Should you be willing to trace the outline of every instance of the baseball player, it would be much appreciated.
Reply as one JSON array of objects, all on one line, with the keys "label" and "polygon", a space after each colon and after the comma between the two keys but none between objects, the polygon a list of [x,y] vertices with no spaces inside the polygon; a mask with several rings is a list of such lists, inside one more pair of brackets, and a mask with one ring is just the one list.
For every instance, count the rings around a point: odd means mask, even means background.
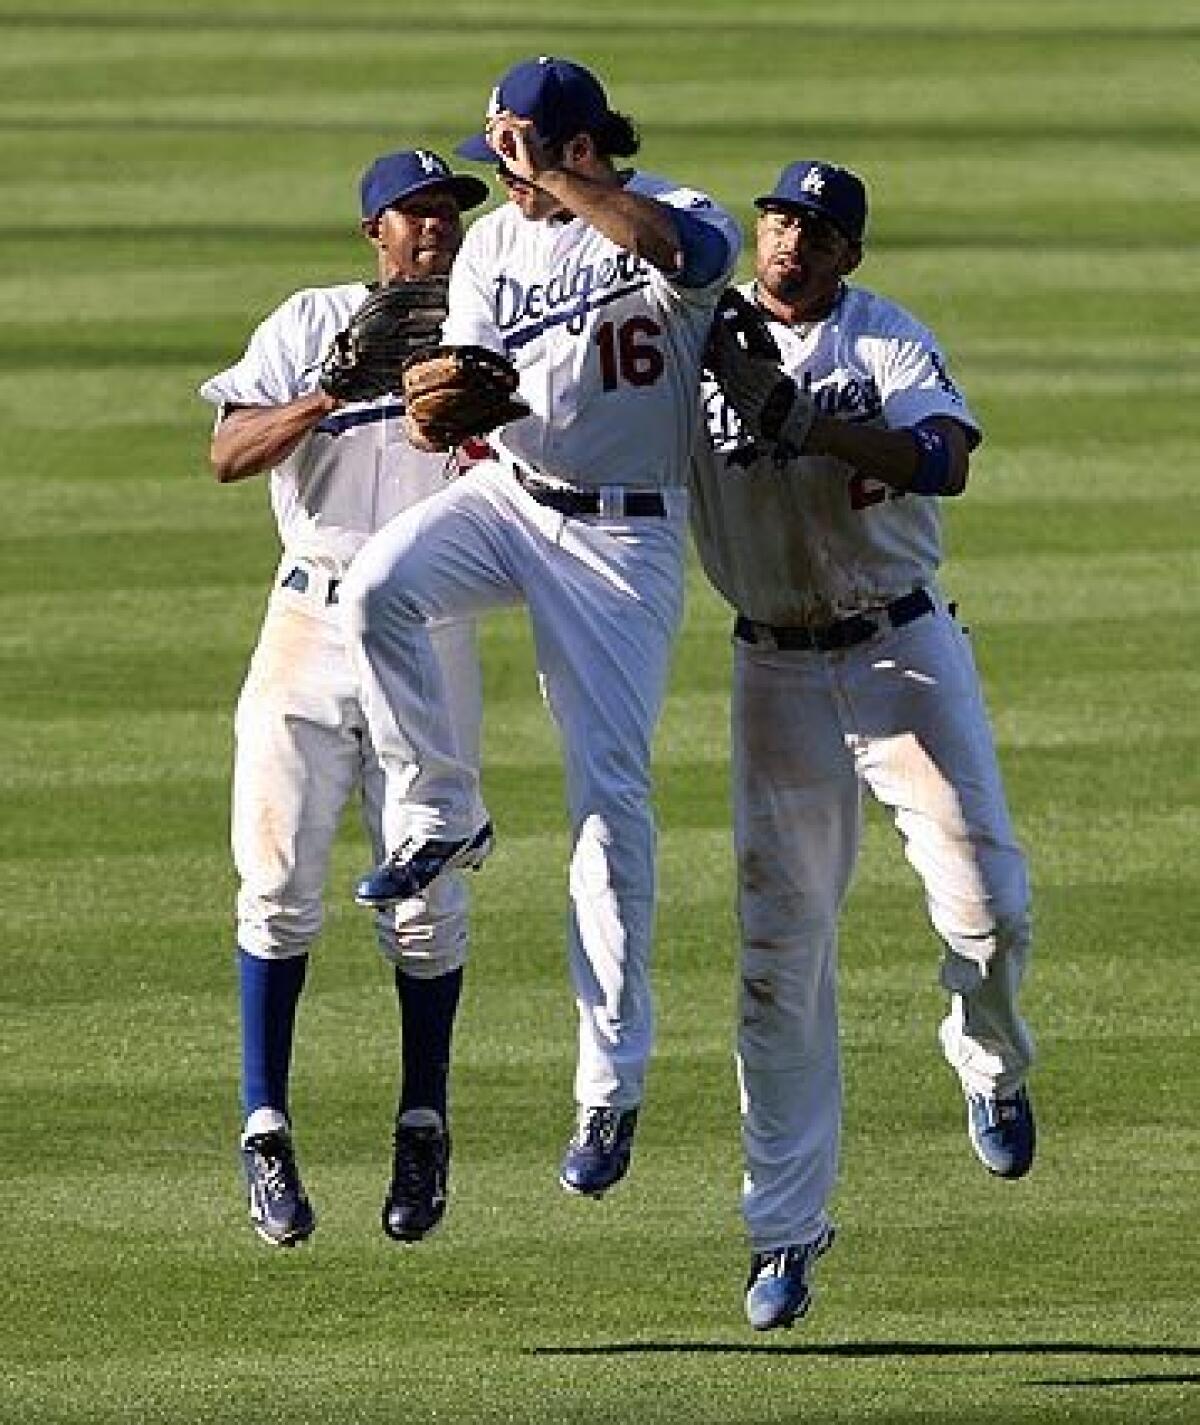
[{"label": "baseball player", "polygon": [[649,967],[655,887],[655,832],[649,798],[651,744],[682,609],[689,453],[700,420],[699,366],[713,310],[740,248],[737,224],[702,193],[615,163],[639,148],[631,122],[612,110],[599,78],[573,61],[546,57],[515,65],[493,90],[485,129],[458,148],[462,156],[495,164],[509,202],[473,226],[452,271],[446,343],[485,347],[513,358],[529,415],[503,426],[492,438],[495,456],[374,538],[351,572],[343,604],[356,650],[367,715],[393,800],[408,793],[409,835],[357,889],[365,906],[403,904],[448,867],[481,862],[491,843],[491,827],[475,819],[477,772],[455,749],[444,696],[414,696],[439,685],[425,630],[430,622],[524,601],[530,613],[544,698],[561,734],[571,829],[569,958],[579,1017],[578,1124],[561,1164],[560,1184],[573,1193],[599,1197],[627,1172],[653,1031]]},{"label": "baseball player", "polygon": [[834,1240],[827,1204],[835,1183],[841,1106],[836,989],[837,920],[860,846],[863,785],[890,811],[944,947],[940,981],[950,996],[940,1044],[965,1093],[970,1141],[986,1168],[1004,1178],[1020,1178],[1032,1165],[1035,1126],[1025,1082],[1033,1046],[1016,1004],[1031,940],[1025,860],[1015,843],[969,642],[936,584],[940,560],[939,499],[962,494],[980,429],[930,331],[894,302],[846,281],[861,260],[867,193],[859,177],[831,163],[804,160],[788,165],[758,206],[756,280],[741,289],[769,324],[787,381],[774,365],[763,383],[715,362],[724,386],[705,385],[708,441],[701,441],[694,469],[693,528],[707,576],[735,609],[732,717],[734,809],[742,945],[738,1041],[745,1170],[743,1208],[753,1250],[745,1309],[755,1329],[788,1326],[809,1307],[811,1265]]},{"label": "baseball player", "polygon": [[[237,914],[245,1123],[240,1141],[253,1226],[270,1245],[292,1245],[310,1236],[316,1221],[296,1164],[287,1097],[294,1025],[311,947],[319,932],[331,848],[345,803],[361,794],[365,828],[379,855],[395,833],[384,817],[383,776],[366,724],[338,616],[341,584],[360,546],[387,520],[444,487],[445,457],[415,451],[405,438],[401,403],[391,395],[349,402],[328,393],[321,365],[372,290],[363,282],[294,293],[257,328],[239,362],[204,383],[200,393],[219,408],[210,458],[218,480],[227,483],[266,472],[283,551],[260,636],[237,707],[231,842],[240,879]],[[417,1241],[436,1225],[444,1212],[448,1165],[447,1082],[451,1037],[467,948],[467,900],[459,877],[447,877],[403,913],[383,911],[375,919],[379,947],[393,966],[402,1028],[402,1067],[392,1180],[383,1208],[383,1229],[397,1241]],[[452,173],[445,160],[427,150],[407,150],[381,156],[361,177],[362,230],[376,252],[380,285],[447,274],[463,235],[461,213],[485,200],[488,187],[473,176]],[[442,622],[431,634],[446,691],[445,716],[458,754],[473,766],[478,758],[480,688],[472,625],[462,619]]]}]

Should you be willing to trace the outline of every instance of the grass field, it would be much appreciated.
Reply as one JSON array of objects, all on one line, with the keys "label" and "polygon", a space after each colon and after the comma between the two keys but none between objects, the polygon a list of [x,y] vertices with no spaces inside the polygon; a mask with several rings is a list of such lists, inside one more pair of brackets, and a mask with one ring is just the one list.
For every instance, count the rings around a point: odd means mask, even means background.
[{"label": "grass field", "polygon": [[[512,22],[493,5],[235,0],[0,0],[0,997],[0,1420],[5,1425],[262,1422],[766,1425],[770,1422],[1200,1421],[1200,1079],[1195,954],[1200,935],[1200,527],[1195,450],[1200,442],[1200,14],[1186,2],[862,0],[853,7],[677,0],[588,6],[527,0]],[[368,270],[355,230],[357,173],[379,151],[417,141],[446,149],[475,125],[492,81],[513,60],[548,49],[594,64],[645,131],[644,165],[706,185],[744,216],[787,159],[827,155],[867,172],[876,204],[864,281],[913,306],[939,333],[988,432],[968,498],[948,512],[948,585],[974,629],[1015,814],[1034,872],[1039,948],[1025,1003],[1039,1040],[1040,1163],[1020,1186],[989,1181],[968,1154],[958,1093],[935,1048],[937,949],[890,829],[874,816],[845,926],[843,984],[848,1109],[838,1242],[803,1330],[759,1339],[743,1325],[736,1105],[731,1062],[734,935],[726,799],[727,614],[696,578],[658,753],[663,888],[657,961],[660,1038],[634,1176],[603,1205],[565,1200],[554,1174],[569,1120],[574,1025],[562,949],[566,839],[558,761],[519,616],[487,627],[487,788],[501,843],[476,888],[476,948],[457,1045],[454,1202],[443,1234],[401,1252],[377,1231],[394,1093],[394,1011],[387,977],[347,892],[364,854],[348,822],[302,1016],[294,1098],[304,1164],[322,1224],[306,1250],[272,1256],[248,1231],[236,1167],[237,1046],[226,825],[232,708],[276,553],[261,481],[221,490],[205,474],[208,417],[194,386],[238,353],[253,322],[292,289]]]}]

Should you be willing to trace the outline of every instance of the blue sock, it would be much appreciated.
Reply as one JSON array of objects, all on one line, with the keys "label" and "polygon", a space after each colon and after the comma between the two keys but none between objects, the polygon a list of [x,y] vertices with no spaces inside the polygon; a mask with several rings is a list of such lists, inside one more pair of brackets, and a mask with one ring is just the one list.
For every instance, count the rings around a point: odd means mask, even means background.
[{"label": "blue sock", "polygon": [[448,1083],[452,1034],[463,980],[462,968],[432,979],[422,979],[408,975],[396,967],[395,978],[401,1016],[402,1046],[402,1074],[399,1113],[415,1108],[434,1108],[446,1123],[448,1119]]},{"label": "blue sock", "polygon": [[288,1084],[296,1013],[307,970],[308,954],[285,959],[267,959],[254,956],[238,948],[241,1011],[243,1108],[247,1116],[258,1108],[272,1107],[288,1115]]}]

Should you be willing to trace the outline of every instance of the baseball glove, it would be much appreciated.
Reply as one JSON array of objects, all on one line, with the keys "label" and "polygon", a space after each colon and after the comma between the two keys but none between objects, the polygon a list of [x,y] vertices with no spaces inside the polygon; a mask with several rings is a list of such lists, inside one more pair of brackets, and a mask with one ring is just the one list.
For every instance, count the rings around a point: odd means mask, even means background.
[{"label": "baseball glove", "polygon": [[439,346],[416,354],[404,364],[403,390],[406,406],[406,424],[411,441],[421,449],[441,451],[451,450],[469,438],[483,436],[498,427],[528,415],[529,407],[515,395],[519,378],[509,358],[481,346]]},{"label": "baseball glove", "polygon": [[727,288],[718,302],[704,355],[704,366],[714,377],[747,431],[756,440],[766,440],[787,456],[800,453],[817,415],[815,403],[809,393],[800,389],[781,369],[781,353],[760,310],[736,289]]},{"label": "baseball glove", "polygon": [[352,316],[346,327],[337,333],[322,362],[319,385],[327,393],[343,401],[370,401],[400,390],[402,366],[414,353],[437,344],[447,312],[447,279],[441,276],[389,283],[374,289]]}]

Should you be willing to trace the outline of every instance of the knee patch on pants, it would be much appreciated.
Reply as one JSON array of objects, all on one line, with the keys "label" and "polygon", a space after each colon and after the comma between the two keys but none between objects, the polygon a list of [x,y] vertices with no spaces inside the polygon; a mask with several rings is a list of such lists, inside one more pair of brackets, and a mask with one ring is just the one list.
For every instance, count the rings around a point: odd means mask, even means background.
[{"label": "knee patch on pants", "polygon": [[836,1039],[837,998],[835,940],[829,935],[818,942],[744,950],[740,962],[738,1051],[746,1065],[783,1072],[827,1057],[831,1032]]}]

